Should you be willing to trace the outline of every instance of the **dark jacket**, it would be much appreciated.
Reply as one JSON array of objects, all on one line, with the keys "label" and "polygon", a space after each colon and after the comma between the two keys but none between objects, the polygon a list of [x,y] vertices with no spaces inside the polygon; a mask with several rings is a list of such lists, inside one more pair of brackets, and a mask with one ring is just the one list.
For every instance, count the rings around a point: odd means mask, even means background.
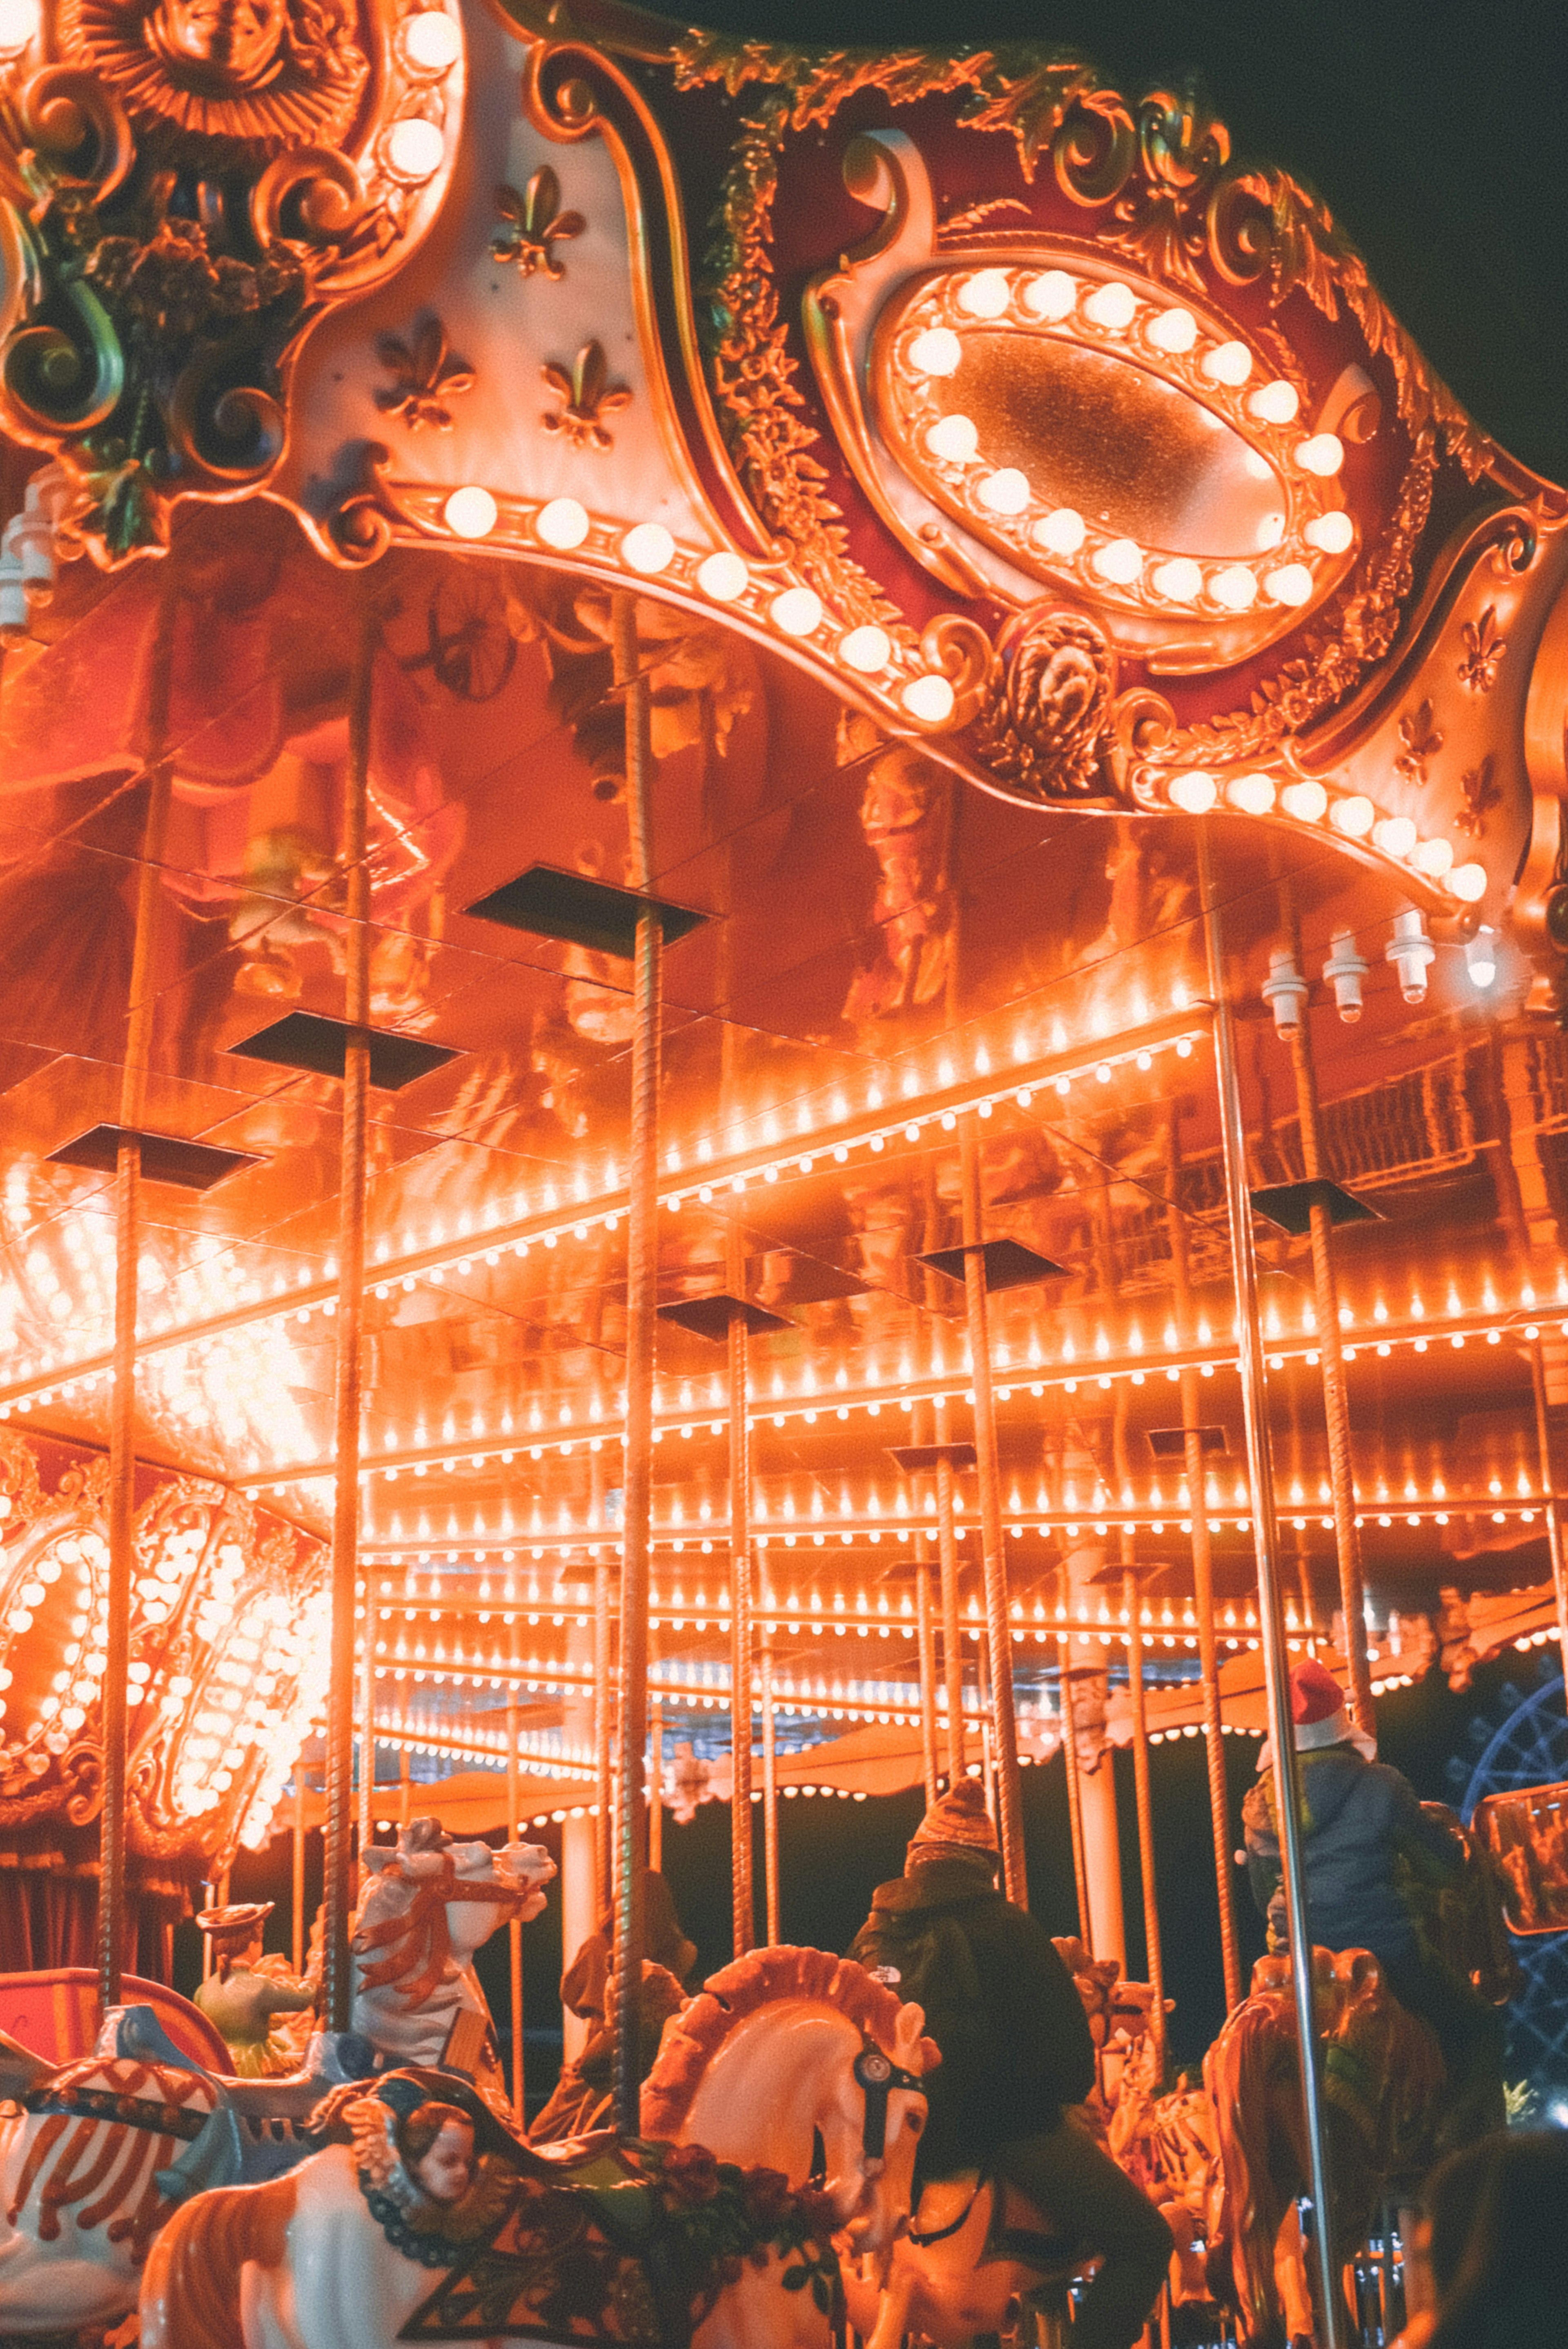
[{"label": "dark jacket", "polygon": [[[1367,1761],[1350,1743],[1299,1754],[1304,1815],[1303,1851],[1312,1942],[1336,1951],[1363,1946],[1388,1963],[1418,1955],[1416,1912],[1423,1904],[1411,1897],[1419,1886],[1452,1880],[1463,1864],[1463,1854],[1447,1827],[1423,1810],[1406,1777],[1387,1764]],[[1250,1878],[1258,1906],[1270,1920],[1271,1943],[1284,1947],[1285,1930],[1274,1773],[1267,1770],[1246,1795],[1243,1811]]]},{"label": "dark jacket", "polygon": [[871,1915],[850,1952],[864,1964],[898,1969],[897,1994],[923,2004],[928,2033],[942,2051],[943,2064],[926,2081],[930,2110],[921,2148],[920,2171],[926,2178],[986,2164],[1000,2145],[1056,2128],[1064,2105],[1083,2102],[1096,2080],[1093,2048],[1082,2004],[1073,1981],[1043,1926],[983,1880],[974,1864],[960,1860],[934,1862],[876,1889]]}]

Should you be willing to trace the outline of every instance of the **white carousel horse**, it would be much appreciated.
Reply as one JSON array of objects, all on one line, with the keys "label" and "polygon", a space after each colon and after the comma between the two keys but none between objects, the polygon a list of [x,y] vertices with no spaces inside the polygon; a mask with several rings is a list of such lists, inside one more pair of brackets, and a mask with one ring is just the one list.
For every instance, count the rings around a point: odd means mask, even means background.
[{"label": "white carousel horse", "polygon": [[69,2339],[82,2327],[116,2324],[135,2305],[140,2273],[153,2235],[174,2206],[165,2190],[173,2163],[191,2147],[220,2103],[221,2091],[210,2075],[169,2063],[95,2054],[56,2068],[6,2040],[0,2048],[0,2084],[7,2092],[0,2108],[0,2337],[48,2335]]},{"label": "white carousel horse", "polygon": [[356,1978],[351,2025],[390,2065],[447,2064],[503,2085],[490,2046],[490,2013],[472,1964],[473,1954],[498,1927],[514,1918],[528,1922],[546,1906],[544,1888],[557,1870],[543,1847],[513,1843],[497,1850],[481,1842],[451,1843],[434,1819],[417,1819],[400,1831],[397,1847],[368,1847],[363,1855],[368,1876],[351,1929]]},{"label": "white carousel horse", "polygon": [[[201,2194],[175,2214],[150,2253],[140,2301],[141,2349],[393,2349],[399,2338],[443,2336],[428,2303],[450,2287],[433,2271],[447,2256],[459,2268],[464,2210],[479,2197],[507,2193],[504,2156],[483,2148],[496,2124],[475,2097],[465,2114],[443,2104],[440,2079],[409,2072],[340,2093],[335,2108],[354,2131],[354,2145],[335,2144],[273,2184]],[[907,2220],[915,2142],[925,2107],[919,2076],[935,2058],[918,2007],[903,2006],[854,1962],[813,1951],[770,1949],[736,1961],[666,2027],[659,2057],[642,2095],[642,2135],[767,2174],[778,2197],[809,2178],[819,2143],[826,2159],[821,2231],[842,2229],[859,2251],[884,2255]],[[748,2258],[728,2257],[694,2333],[692,2349],[826,2349],[830,2323],[826,2292],[796,2288],[822,2278],[787,2253],[764,2234]],[[521,2289],[484,2305],[489,2344],[552,2336]],[[560,2339],[585,2343],[629,2335],[613,2307],[599,2329],[582,2315],[568,2254]],[[511,2168],[537,2180],[552,2165],[514,2146]],[[680,2175],[700,2180],[712,2163],[694,2151]],[[394,2124],[390,2106],[411,2098],[416,2108]]]}]

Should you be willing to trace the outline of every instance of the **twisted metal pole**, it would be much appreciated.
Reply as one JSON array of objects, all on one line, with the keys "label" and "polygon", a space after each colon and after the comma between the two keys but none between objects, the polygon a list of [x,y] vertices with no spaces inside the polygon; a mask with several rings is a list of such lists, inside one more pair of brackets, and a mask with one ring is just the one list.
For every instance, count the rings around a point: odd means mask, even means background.
[{"label": "twisted metal pole", "polygon": [[921,1709],[923,1766],[927,1807],[937,1800],[940,1764],[937,1717],[937,1695],[929,1560],[925,1554],[926,1537],[922,1537],[917,1546],[914,1566]]},{"label": "twisted metal pole", "polygon": [[[621,1675],[614,1832],[614,1982],[612,2087],[616,2126],[635,2136],[640,2117],[639,2015],[645,1932],[645,1833],[653,1413],[658,1244],[657,1130],[661,1040],[662,931],[657,915],[645,905],[635,929],[627,1233],[625,1456],[621,1607]],[[627,799],[634,887],[646,893],[652,883],[650,704],[647,682],[641,670],[634,595],[619,592],[611,599],[614,678],[624,700]]]},{"label": "twisted metal pole", "polygon": [[1006,1898],[1026,1909],[1027,1896],[1006,1564],[989,1345],[985,1265],[983,1252],[979,1151],[974,1117],[961,1124],[961,1168],[964,1208],[965,1272],[979,1494],[993,1759]]},{"label": "twisted metal pole", "polygon": [[762,1739],[765,1904],[767,1944],[772,1948],[780,1944],[779,1866],[776,1728],[772,1670],[771,1626],[761,1643],[759,1681]]},{"label": "twisted metal pole", "polygon": [[1288,1658],[1277,1557],[1278,1540],[1267,1414],[1267,1396],[1245,1152],[1245,1137],[1232,1014],[1225,982],[1222,918],[1212,885],[1208,836],[1199,829],[1200,895],[1203,906],[1240,1370],[1258,1587],[1258,1601],[1298,2044],[1323,2335],[1322,2349],[1343,2349],[1343,2324],[1328,2177],[1323,2054],[1316,2023],[1304,1857],[1300,1775],[1294,1737]]},{"label": "twisted metal pole", "polygon": [[[1153,1994],[1150,2026],[1158,2058],[1158,2076],[1163,2076],[1165,2041],[1164,1984],[1162,1942],[1159,1911],[1143,1664],[1143,1646],[1136,1538],[1130,1528],[1123,1527],[1120,1538],[1124,1604],[1128,1619],[1128,1668],[1132,1716],[1135,1801],[1149,1982]],[[1129,1479],[1126,1429],[1126,1392],[1120,1391],[1113,1421],[1113,1464],[1119,1490],[1125,1493]]]},{"label": "twisted metal pole", "polygon": [[[733,1954],[740,1958],[755,1945],[752,1803],[752,1684],[754,1673],[753,1581],[748,1410],[748,1338],[744,1309],[738,1301],[728,1316],[728,1468],[730,1526],[732,1788],[731,1795],[731,1871]],[[732,1223],[728,1241],[728,1286],[732,1298],[743,1300],[746,1272],[744,1245],[738,1222]]]},{"label": "twisted metal pole", "polygon": [[98,1932],[99,1993],[104,2011],[120,2002],[128,1926],[125,1871],[129,1712],[128,1676],[131,1593],[135,1559],[135,1448],[139,1247],[140,1128],[156,1002],[155,962],[161,899],[161,864],[173,774],[167,742],[176,597],[173,555],[166,565],[150,667],[142,733],[149,792],[139,865],[115,1180],[115,1308],[108,1496],[108,1560],[103,1692],[103,1796],[100,1816]]},{"label": "twisted metal pole", "polygon": [[[1211,1537],[1208,1517],[1197,1371],[1182,1371],[1181,1382],[1184,1464],[1191,1512],[1195,1620],[1199,1651],[1205,1757],[1226,2008],[1230,2014],[1242,2001],[1243,1986],[1234,1900],[1228,1792],[1223,1745]],[[1191,1297],[1187,1224],[1179,1203],[1179,1115],[1173,1104],[1167,1129],[1168,1227],[1177,1307],[1183,1335],[1191,1340]]]},{"label": "twisted metal pole", "polygon": [[[1359,1728],[1369,1736],[1377,1733],[1367,1637],[1365,1586],[1357,1517],[1346,1371],[1344,1359],[1331,1219],[1327,1207],[1315,1201],[1309,1210],[1315,1320],[1326,1433],[1332,1504],[1352,1708]],[[1324,1177],[1320,1110],[1305,1005],[1300,1004],[1295,1022],[1285,1029],[1295,1079],[1305,1174],[1311,1182]]]},{"label": "twisted metal pole", "polygon": [[[513,2119],[520,2133],[526,2127],[525,2101],[521,1921],[514,1915],[509,1920],[509,1956],[511,2010],[511,2099]],[[507,1707],[507,1842],[517,1841],[521,1836],[520,1810],[519,1709],[514,1692]]]},{"label": "twisted metal pole", "polygon": [[595,1919],[607,1915],[612,1903],[612,1843],[614,1694],[612,1681],[611,1572],[608,1561],[601,1558],[594,1561],[593,1732],[594,1750],[596,1815],[594,1822]]},{"label": "twisted metal pole", "polygon": [[369,747],[376,624],[368,606],[361,617],[350,688],[348,759],[344,791],[342,855],[346,882],[346,1053],[342,1103],[335,1398],[335,1476],[331,1564],[331,1630],[325,1787],[324,2003],[329,2029],[341,2033],[350,2026],[354,1982],[350,1946],[356,1630],[363,1354],[362,1347],[369,1061],[370,885],[366,849]]},{"label": "twisted metal pole", "polygon": [[1089,1902],[1074,1712],[1071,1700],[1071,1641],[1065,1632],[1058,1636],[1057,1648],[1061,1711],[1061,1731],[1077,1906],[1079,1922],[1079,1937],[1085,1948],[1093,1955],[1093,1930]]},{"label": "twisted metal pole", "polygon": [[1530,1351],[1542,1489],[1546,1506],[1546,1523],[1557,1614],[1557,1629],[1564,1674],[1565,1702],[1568,1702],[1568,1572],[1565,1568],[1563,1538],[1555,1485],[1543,1361],[1539,1340],[1532,1342]]}]

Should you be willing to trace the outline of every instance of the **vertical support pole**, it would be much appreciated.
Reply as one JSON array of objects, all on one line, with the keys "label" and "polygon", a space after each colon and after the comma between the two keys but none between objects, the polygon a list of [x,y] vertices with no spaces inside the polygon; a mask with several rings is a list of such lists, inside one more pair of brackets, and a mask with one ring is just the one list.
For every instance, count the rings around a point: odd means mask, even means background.
[{"label": "vertical support pole", "polygon": [[1563,1537],[1555,1485],[1543,1361],[1539,1340],[1532,1342],[1530,1351],[1538,1444],[1540,1481],[1546,1506],[1546,1522],[1557,1615],[1557,1628],[1564,1673],[1566,1703],[1568,1700],[1568,1573],[1565,1569]]},{"label": "vertical support pole", "polygon": [[1071,1640],[1065,1632],[1057,1640],[1060,1690],[1062,1744],[1066,1777],[1076,1897],[1079,1924],[1079,1937],[1088,1952],[1093,1955],[1093,1929],[1088,1894],[1075,1721],[1071,1697]]},{"label": "vertical support pole", "polygon": [[[1200,1661],[1204,1743],[1226,2010],[1233,2013],[1243,1995],[1231,1856],[1232,1848],[1220,1692],[1211,1537],[1208,1518],[1197,1371],[1184,1369],[1180,1383],[1184,1442],[1184,1465],[1191,1511],[1195,1621]],[[1191,1299],[1186,1221],[1179,1203],[1179,1112],[1172,1105],[1167,1136],[1168,1225],[1176,1301],[1184,1336],[1191,1330]]]},{"label": "vertical support pole", "polygon": [[965,1272],[979,1489],[986,1643],[990,1684],[990,1720],[1005,1887],[1008,1900],[1026,1909],[1027,1899],[1006,1567],[989,1347],[987,1300],[983,1242],[978,1139],[973,1116],[961,1123],[961,1166],[964,1214]]},{"label": "vertical support pole", "polygon": [[335,1478],[331,1568],[331,1637],[326,1740],[324,1868],[324,2003],[328,2029],[340,2033],[349,2028],[354,1988],[349,1944],[356,1607],[358,1530],[366,1138],[369,1076],[369,875],[366,856],[366,811],[375,624],[368,608],[362,616],[350,689],[349,741],[343,817],[342,859],[346,881],[346,1058],[342,1103],[335,1417]]},{"label": "vertical support pole", "polygon": [[412,1788],[409,1749],[406,1737],[400,1752],[400,1825],[407,1828],[411,1819]]},{"label": "vertical support pole", "polygon": [[108,1507],[109,1547],[102,1704],[104,1751],[103,1800],[100,1815],[98,1937],[100,2002],[104,2010],[119,2002],[128,1935],[125,1871],[129,1708],[128,1680],[130,1605],[135,1545],[135,1445],[139,1243],[140,1144],[132,1138],[141,1122],[156,1003],[156,949],[161,898],[161,862],[172,778],[167,750],[169,689],[176,606],[172,555],[167,561],[142,731],[149,792],[138,872],[132,964],[128,1003],[115,1185],[116,1268]]},{"label": "vertical support pole", "polygon": [[[1124,1602],[1129,1616],[1128,1661],[1132,1714],[1135,1795],[1149,1981],[1153,1994],[1150,2027],[1157,2050],[1157,2076],[1163,2078],[1166,2038],[1162,1942],[1159,1913],[1150,1772],[1140,1589],[1136,1574],[1129,1568],[1123,1578]],[[1130,1540],[1124,1536],[1124,1561]]]},{"label": "vertical support pole", "polygon": [[930,1579],[930,1563],[925,1554],[925,1537],[918,1538],[914,1564],[918,1653],[921,1697],[922,1746],[925,1798],[928,1808],[937,1798],[940,1768],[937,1716],[937,1692]]},{"label": "vertical support pole", "polygon": [[662,1872],[662,1849],[664,1810],[662,1792],[663,1750],[663,1717],[661,1702],[655,1697],[650,1707],[650,1772],[648,1839],[648,1866],[651,1871]]},{"label": "vertical support pole", "polygon": [[760,1653],[760,1693],[762,1741],[765,1895],[767,1945],[780,1945],[779,1822],[775,1707],[773,1692],[771,1624],[764,1634]]},{"label": "vertical support pole", "polygon": [[1343,2329],[1339,2276],[1334,2252],[1324,2105],[1323,2051],[1317,2035],[1303,1852],[1300,1776],[1295,1745],[1286,1648],[1277,1558],[1277,1534],[1267,1417],[1267,1398],[1245,1155],[1245,1137],[1231,1012],[1225,984],[1222,922],[1212,886],[1207,834],[1200,831],[1200,882],[1205,925],[1240,1368],[1258,1585],[1258,1600],[1297,2029],[1324,2349],[1343,2349]]},{"label": "vertical support pole", "polygon": [[[754,1946],[756,1937],[753,1873],[752,1750],[753,1609],[749,1444],[748,1430],[748,1339],[744,1311],[732,1305],[728,1323],[728,1401],[730,1543],[732,1778],[731,1808],[731,1847],[733,1955],[738,1959]],[[743,1299],[746,1274],[744,1247],[738,1225],[731,1222],[728,1248],[728,1285],[732,1298]]]},{"label": "vertical support pole", "polygon": [[293,1971],[297,1979],[303,1974],[306,1944],[304,1916],[304,1775],[303,1763],[296,1763],[294,1814],[292,1842],[292,1924],[291,1952]]},{"label": "vertical support pole", "polygon": [[[1367,1640],[1365,1587],[1355,1497],[1346,1370],[1344,1360],[1331,1222],[1327,1208],[1315,1202],[1310,1208],[1310,1237],[1317,1343],[1321,1371],[1333,1510],[1352,1711],[1359,1728],[1369,1736],[1377,1733]],[[1324,1176],[1319,1105],[1305,1004],[1301,1004],[1295,1022],[1286,1029],[1295,1085],[1304,1167],[1308,1181]]]},{"label": "vertical support pole", "polygon": [[608,1914],[612,1905],[612,1849],[614,1695],[611,1649],[611,1570],[608,1561],[601,1557],[594,1561],[593,1673],[593,1710],[597,1814],[594,1824],[594,1852],[597,1914]]},{"label": "vertical support pole", "polygon": [[[615,1875],[614,2002],[612,2087],[616,2126],[635,2136],[640,2117],[639,2015],[645,1930],[645,1826],[653,1396],[657,1268],[657,1131],[660,1056],[662,932],[655,914],[645,908],[637,923],[634,949],[631,1119],[628,1156],[625,1454],[622,1590],[619,1746],[614,1862]],[[634,886],[645,892],[651,885],[651,758],[648,687],[641,671],[634,595],[620,592],[611,602],[615,682],[624,696],[627,792]]]},{"label": "vertical support pole", "polygon": [[[525,2127],[522,1950],[521,1920],[514,1915],[509,1922],[511,2068],[511,2100],[514,2123],[521,2133]],[[508,1799],[507,1841],[521,1841],[520,1806],[519,1710],[514,1693],[507,1708],[507,1779]]]},{"label": "vertical support pole", "polygon": [[[965,1773],[965,1732],[964,1704],[964,1656],[954,1512],[954,1470],[951,1462],[943,1456],[936,1467],[937,1532],[941,1582],[943,1664],[947,1706],[948,1784],[956,1785]],[[934,1402],[933,1422],[936,1446],[944,1448],[950,1441],[949,1407],[945,1397]]]},{"label": "vertical support pole", "polygon": [[368,1871],[364,1854],[375,1838],[374,1803],[377,1763],[375,1638],[377,1614],[373,1571],[367,1568],[364,1578],[366,1588],[359,1700],[358,1874],[361,1890]]}]

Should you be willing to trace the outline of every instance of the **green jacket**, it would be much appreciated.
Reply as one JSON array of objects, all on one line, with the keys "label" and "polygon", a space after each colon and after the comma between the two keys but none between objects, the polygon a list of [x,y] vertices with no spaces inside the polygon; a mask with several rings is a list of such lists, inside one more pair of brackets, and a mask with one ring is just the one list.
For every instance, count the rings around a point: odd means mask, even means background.
[{"label": "green jacket", "polygon": [[921,2149],[920,2174],[927,2178],[988,2164],[998,2147],[1013,2140],[1049,2132],[1059,2124],[1063,2106],[1083,2102],[1095,2082],[1094,2054],[1086,2015],[1072,1979],[1043,1926],[981,1880],[974,1865],[957,1860],[934,1862],[876,1889],[871,1914],[850,1953],[867,1966],[897,1969],[897,1995],[924,2007],[927,2032],[942,2051],[943,2064],[928,2079],[929,2115]]}]

